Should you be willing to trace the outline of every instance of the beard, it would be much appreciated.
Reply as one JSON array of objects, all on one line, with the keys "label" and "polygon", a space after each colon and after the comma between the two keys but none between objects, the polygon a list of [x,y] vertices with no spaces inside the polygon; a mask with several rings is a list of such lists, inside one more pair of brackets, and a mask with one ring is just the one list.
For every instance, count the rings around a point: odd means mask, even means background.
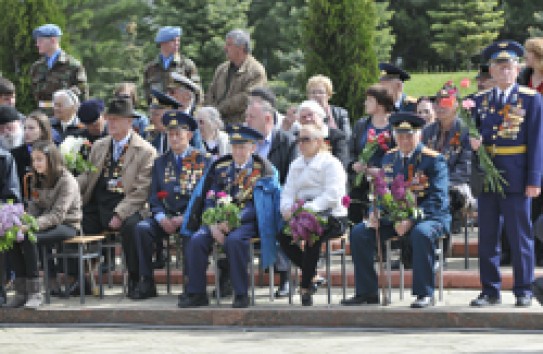
[{"label": "beard", "polygon": [[22,145],[24,136],[22,129],[21,129],[16,132],[12,133],[10,133],[0,136],[0,146],[5,149],[7,150],[11,150]]}]

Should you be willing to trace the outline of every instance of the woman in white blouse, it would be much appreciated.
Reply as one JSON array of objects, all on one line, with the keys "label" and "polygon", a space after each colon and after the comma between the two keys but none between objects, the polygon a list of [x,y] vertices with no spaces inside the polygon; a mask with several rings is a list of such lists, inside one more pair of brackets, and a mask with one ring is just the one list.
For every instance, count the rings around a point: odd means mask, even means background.
[{"label": "woman in white blouse", "polygon": [[324,126],[311,123],[302,126],[299,133],[298,142],[301,155],[291,164],[284,188],[281,194],[280,209],[284,220],[288,223],[292,216],[293,206],[299,199],[304,201],[303,207],[320,214],[328,220],[322,237],[311,245],[306,243],[303,251],[298,244],[293,242],[292,237],[283,232],[278,237],[282,248],[293,263],[302,269],[301,294],[302,305],[307,306],[312,305],[312,289],[311,282],[316,273],[316,268],[319,257],[322,242],[329,238],[341,236],[347,228],[347,209],[342,203],[343,198],[346,194],[346,173],[340,161],[330,153],[324,140],[326,132]]},{"label": "woman in white blouse", "polygon": [[198,109],[195,113],[195,120],[196,120],[200,131],[202,135],[203,144],[206,151],[216,158],[222,156],[231,152],[228,135],[223,131],[224,125],[219,112],[215,107],[209,106],[205,106]]}]

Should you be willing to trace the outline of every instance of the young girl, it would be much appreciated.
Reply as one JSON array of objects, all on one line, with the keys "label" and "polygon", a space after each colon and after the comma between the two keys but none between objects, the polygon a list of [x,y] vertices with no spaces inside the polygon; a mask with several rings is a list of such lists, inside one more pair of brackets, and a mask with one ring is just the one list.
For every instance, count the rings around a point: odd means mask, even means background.
[{"label": "young girl", "polygon": [[[37,218],[38,230],[37,234],[38,246],[45,244],[49,247],[56,243],[75,236],[79,230],[82,217],[80,192],[77,181],[63,165],[63,160],[56,146],[51,141],[38,141],[33,144],[31,156],[33,177],[32,188],[32,198],[28,205],[28,212]],[[26,306],[32,305],[39,306],[41,302],[41,295],[39,291],[39,282],[37,276],[37,260],[32,261],[32,266],[36,266],[35,273],[28,274],[30,262],[18,256],[18,266],[15,267],[17,279],[31,277],[33,281],[33,287],[27,289],[29,300]],[[58,291],[58,285],[56,281],[56,273],[54,265],[51,259],[49,266],[49,276],[52,281],[49,287],[53,294]],[[17,291],[20,302],[24,295]],[[37,300],[29,304],[32,299]]]}]

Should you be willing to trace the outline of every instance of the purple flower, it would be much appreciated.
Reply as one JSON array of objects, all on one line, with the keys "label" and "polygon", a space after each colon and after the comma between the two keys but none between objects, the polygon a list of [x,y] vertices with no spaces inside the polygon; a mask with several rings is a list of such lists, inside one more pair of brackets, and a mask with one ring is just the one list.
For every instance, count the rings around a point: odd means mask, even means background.
[{"label": "purple flower", "polygon": [[404,180],[404,176],[402,174],[398,174],[394,179],[391,185],[391,193],[395,200],[403,200],[405,197],[407,184]]}]

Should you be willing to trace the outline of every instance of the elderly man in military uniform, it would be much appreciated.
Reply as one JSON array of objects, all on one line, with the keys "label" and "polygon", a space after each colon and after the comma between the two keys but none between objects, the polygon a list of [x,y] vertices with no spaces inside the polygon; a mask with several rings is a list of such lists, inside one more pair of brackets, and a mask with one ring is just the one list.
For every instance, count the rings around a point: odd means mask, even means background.
[{"label": "elderly man in military uniform", "polygon": [[[275,168],[266,160],[255,154],[256,142],[264,137],[254,129],[239,125],[234,125],[227,128],[232,146],[232,154],[226,155],[213,163],[202,181],[203,186],[194,192],[186,212],[184,223],[181,233],[186,234],[187,230],[195,232],[190,239],[186,253],[188,257],[188,283],[185,294],[180,295],[178,306],[183,308],[209,305],[206,289],[206,271],[208,264],[208,257],[214,242],[222,244],[229,262],[230,274],[235,295],[233,308],[243,308],[249,306],[248,291],[248,283],[249,243],[251,238],[260,237],[262,256],[262,267],[266,268],[275,262],[276,246],[276,235],[280,224],[279,203],[279,184]],[[226,222],[220,222],[209,225],[201,225],[202,212],[219,204],[220,192],[227,194],[240,209],[239,217],[240,227],[233,228]]]},{"label": "elderly man in military uniform", "polygon": [[416,111],[417,99],[411,96],[407,96],[403,91],[404,86],[404,82],[410,79],[409,73],[389,63],[379,63],[379,68],[381,72],[380,82],[392,92],[395,104],[394,105],[396,111],[403,111],[414,112]]},{"label": "elderly man in military uniform", "polygon": [[103,101],[99,99],[91,99],[83,102],[79,107],[77,115],[81,123],[85,128],[81,136],[87,139],[91,144],[100,139],[107,136],[107,128],[104,116],[105,106]]},{"label": "elderly man in military uniform", "polygon": [[[136,247],[139,266],[140,279],[134,293],[133,299],[144,299],[156,296],[156,289],[153,277],[152,260],[153,243],[162,243],[163,239],[178,231],[183,221],[183,214],[188,204],[192,192],[204,172],[209,160],[204,153],[191,147],[189,144],[192,134],[197,127],[196,121],[188,114],[177,111],[169,111],[163,115],[163,123],[167,130],[168,140],[170,144],[170,150],[156,159],[153,165],[151,187],[149,197],[150,208],[153,216],[138,223],[135,232]],[[188,237],[183,239],[188,241]]]},{"label": "elderly man in military uniform", "polygon": [[537,197],[540,193],[543,170],[543,113],[542,98],[536,91],[516,84],[519,67],[518,58],[523,55],[523,48],[519,43],[512,41],[497,41],[483,50],[483,57],[490,61],[490,73],[495,84],[495,88],[475,94],[474,98],[476,105],[474,117],[483,140],[469,138],[474,151],[482,148],[487,149],[494,165],[501,172],[507,183],[503,187],[505,195],[492,191],[482,192],[478,199],[479,249],[479,262],[482,293],[469,304],[476,307],[493,305],[501,303],[500,292],[501,288],[500,263],[500,231],[502,222],[509,242],[514,276],[513,292],[516,298],[515,307],[526,307],[531,305],[532,292],[531,285],[534,279],[534,238],[531,219],[531,198]]},{"label": "elderly man in military uniform", "polygon": [[156,153],[153,147],[132,130],[132,119],[135,115],[131,99],[116,97],[110,101],[106,115],[108,123],[108,136],[95,142],[91,149],[89,160],[96,167],[96,171],[89,171],[77,176],[83,199],[83,212],[82,229],[85,234],[96,234],[108,230],[119,231],[122,239],[122,243],[129,275],[128,295],[132,295],[139,278],[138,261],[136,255],[134,239],[134,227],[145,215],[146,205],[151,179],[151,170]]},{"label": "elderly man in military uniform", "polygon": [[36,28],[33,32],[33,36],[36,42],[39,54],[43,56],[30,67],[30,73],[33,95],[38,105],[46,114],[51,115],[53,106],[52,99],[53,93],[61,89],[68,89],[78,95],[81,102],[88,98],[88,89],[86,72],[80,62],[62,50],[60,46],[60,39],[62,32],[58,26],[53,24],[47,24]]},{"label": "elderly man in military uniform", "polygon": [[422,133],[422,141],[428,147],[437,151],[443,155],[447,161],[449,176],[450,187],[449,191],[450,195],[450,202],[452,217],[452,222],[451,229],[453,233],[459,233],[463,221],[462,210],[469,205],[476,207],[476,202],[471,193],[469,182],[471,171],[471,164],[472,152],[469,140],[468,129],[462,123],[457,114],[459,104],[458,99],[458,92],[456,87],[446,84],[436,95],[436,121],[425,127]]},{"label": "elderly man in military uniform", "polygon": [[170,73],[175,72],[180,74],[190,79],[195,83],[200,84],[200,79],[196,66],[192,60],[184,56],[179,53],[180,39],[182,32],[181,27],[167,26],[159,29],[154,40],[160,48],[160,53],[154,60],[147,64],[144,73],[144,81],[143,85],[146,99],[150,102],[152,98],[151,95],[151,88],[161,92],[166,92],[166,89],[171,80]]},{"label": "elderly man in military uniform", "polygon": [[229,32],[226,36],[225,51],[228,60],[217,67],[211,84],[205,98],[205,104],[215,106],[220,112],[225,123],[244,122],[244,113],[248,103],[248,98],[250,90],[256,87],[266,86],[267,78],[264,67],[250,54],[251,50],[250,37],[248,33],[240,29],[236,29]]},{"label": "elderly man in military uniform", "polygon": [[343,305],[379,304],[377,275],[374,266],[374,259],[376,247],[376,229],[378,225],[381,239],[386,240],[393,237],[406,237],[412,247],[413,279],[412,293],[418,298],[411,304],[411,308],[425,308],[432,304],[435,277],[434,273],[435,249],[438,238],[448,232],[450,224],[448,197],[448,171],[445,158],[437,152],[428,148],[421,143],[421,129],[426,123],[423,118],[409,112],[398,112],[391,115],[390,122],[393,127],[397,148],[391,150],[383,157],[382,164],[386,182],[390,184],[396,176],[402,175],[417,197],[417,206],[423,210],[422,216],[403,220],[393,224],[384,218],[378,220],[375,213],[371,211],[369,221],[358,224],[351,230],[350,241],[355,272],[356,293],[354,297],[342,301]]}]

